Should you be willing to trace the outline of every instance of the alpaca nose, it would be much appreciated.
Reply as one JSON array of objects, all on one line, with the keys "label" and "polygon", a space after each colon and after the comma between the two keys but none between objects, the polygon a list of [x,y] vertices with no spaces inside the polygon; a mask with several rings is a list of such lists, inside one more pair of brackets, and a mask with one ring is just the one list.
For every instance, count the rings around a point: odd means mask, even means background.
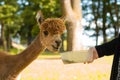
[{"label": "alpaca nose", "polygon": [[56,40],[55,42],[57,45],[57,47],[59,47],[62,41],[60,40]]}]

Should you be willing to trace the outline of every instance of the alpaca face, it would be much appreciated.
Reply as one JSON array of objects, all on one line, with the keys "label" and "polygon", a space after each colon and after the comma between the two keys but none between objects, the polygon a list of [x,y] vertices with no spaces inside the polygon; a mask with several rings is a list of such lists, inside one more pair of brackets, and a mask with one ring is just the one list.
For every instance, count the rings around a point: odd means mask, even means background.
[{"label": "alpaca face", "polygon": [[46,48],[50,51],[55,52],[59,51],[60,48],[62,43],[61,36],[60,34],[54,34],[54,35],[46,31],[43,31],[41,37],[41,41],[44,46],[46,46]]},{"label": "alpaca face", "polygon": [[49,18],[51,19],[46,19],[40,26],[41,41],[42,42],[44,46],[46,46],[47,49],[54,52],[58,51],[60,49],[62,41],[61,39],[61,35],[62,35],[65,29],[65,26],[63,20],[62,20],[58,18]]},{"label": "alpaca face", "polygon": [[47,20],[42,19],[42,15],[40,14],[43,14],[39,11],[36,16],[37,21],[39,25],[40,31],[40,40],[42,44],[43,45],[49,50],[53,52],[55,52],[59,50],[61,46],[62,40],[61,41],[61,36],[65,30],[66,28],[63,20],[59,18],[51,18],[45,19]]}]

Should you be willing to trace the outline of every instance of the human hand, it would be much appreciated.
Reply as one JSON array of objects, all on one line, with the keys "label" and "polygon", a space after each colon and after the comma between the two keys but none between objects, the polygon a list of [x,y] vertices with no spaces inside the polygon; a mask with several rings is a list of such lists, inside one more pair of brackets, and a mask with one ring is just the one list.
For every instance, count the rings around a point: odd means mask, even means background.
[{"label": "human hand", "polygon": [[93,55],[91,61],[84,62],[87,63],[91,63],[96,59],[98,58],[98,54],[96,49],[94,48],[96,47],[90,47],[89,49],[89,53],[92,53]]}]

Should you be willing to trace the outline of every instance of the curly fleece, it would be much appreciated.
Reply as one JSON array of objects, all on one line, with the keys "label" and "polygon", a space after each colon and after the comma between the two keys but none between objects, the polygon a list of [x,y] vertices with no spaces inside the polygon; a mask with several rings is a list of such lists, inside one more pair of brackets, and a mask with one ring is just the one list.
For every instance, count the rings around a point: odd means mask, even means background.
[{"label": "curly fleece", "polygon": [[45,30],[51,33],[52,34],[62,34],[66,28],[63,20],[59,18],[49,18],[47,19],[43,22],[42,23],[40,26],[41,28],[40,27],[41,31],[43,31]]}]

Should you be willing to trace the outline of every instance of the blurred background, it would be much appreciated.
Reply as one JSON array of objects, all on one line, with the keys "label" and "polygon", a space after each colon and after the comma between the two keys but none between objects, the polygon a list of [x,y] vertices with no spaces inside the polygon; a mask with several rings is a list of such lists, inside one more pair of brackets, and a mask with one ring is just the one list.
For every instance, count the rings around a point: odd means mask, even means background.
[{"label": "blurred background", "polygon": [[[67,29],[63,35],[61,36],[63,40],[63,44],[61,48],[60,52],[68,51],[72,51],[84,49],[88,49],[89,47],[101,44],[106,42],[109,41],[117,36],[118,36],[119,32],[120,22],[120,0],[9,0],[11,1],[5,0],[0,0],[0,50],[6,51],[10,53],[11,54],[17,54],[25,49],[32,42],[39,32],[39,28],[36,21],[35,16],[38,10],[41,10],[43,14],[45,19],[48,18],[53,18],[53,17],[57,18],[64,17],[66,22],[65,23]],[[65,76],[68,78],[57,79],[60,75],[62,73],[58,71],[57,78],[52,78],[48,77],[44,79],[40,79],[39,77],[34,79],[30,78],[31,75],[35,74],[35,72],[30,75],[28,79],[26,78],[22,80],[75,80],[109,80],[110,71],[111,67],[112,60],[112,56],[108,56],[110,57],[106,57],[101,60],[95,61],[96,62],[86,66],[83,64],[69,65],[69,69],[70,67],[73,68],[69,71],[70,75],[73,75],[71,70],[76,68],[74,67],[78,66],[76,67],[80,66],[84,67],[80,69],[80,71],[78,71],[79,67],[76,73],[79,73],[75,75],[77,75],[70,79],[68,79],[69,76]],[[52,60],[54,65],[59,63],[59,61],[60,55],[51,53],[46,50],[38,59],[40,61],[48,59]],[[93,69],[92,65],[97,67],[92,70],[88,73],[89,74],[88,79],[86,78],[82,78],[83,76],[80,72],[81,70],[82,69],[83,71],[84,77],[87,75],[86,71],[83,70],[85,66],[86,68],[84,69]],[[101,66],[101,65],[105,66],[99,71],[98,67],[96,66]],[[102,69],[107,69],[105,73],[101,73]],[[62,62],[59,66],[63,69],[63,65]],[[25,72],[23,74],[27,74],[29,71]],[[49,64],[43,64],[46,66]],[[45,70],[46,69],[39,69],[41,70]],[[47,71],[46,71],[46,75],[48,74]],[[93,75],[91,74],[92,72],[93,70]],[[95,79],[93,76],[95,76],[96,75]],[[53,60],[57,60],[57,62],[55,61]],[[66,71],[67,75],[69,75],[68,73],[67,73]],[[79,76],[82,75],[82,77]],[[107,68],[105,67],[108,66]]]}]

